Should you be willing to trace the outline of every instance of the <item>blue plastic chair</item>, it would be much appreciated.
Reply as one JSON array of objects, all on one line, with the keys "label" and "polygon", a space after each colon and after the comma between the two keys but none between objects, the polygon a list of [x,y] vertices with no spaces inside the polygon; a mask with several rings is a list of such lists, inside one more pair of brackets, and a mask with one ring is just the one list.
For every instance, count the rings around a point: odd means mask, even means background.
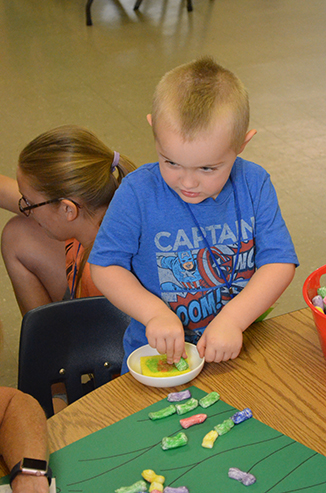
[{"label": "blue plastic chair", "polygon": [[51,303],[34,309],[25,314],[22,321],[20,340],[19,356],[18,389],[35,396],[49,417],[54,414],[52,399],[51,385],[60,382],[64,382],[69,405],[87,393],[85,386],[82,382],[82,375],[89,375],[93,376],[86,387],[97,388],[120,374],[124,354],[122,342],[124,333],[129,323],[130,318],[114,306],[104,297],[91,297]]}]

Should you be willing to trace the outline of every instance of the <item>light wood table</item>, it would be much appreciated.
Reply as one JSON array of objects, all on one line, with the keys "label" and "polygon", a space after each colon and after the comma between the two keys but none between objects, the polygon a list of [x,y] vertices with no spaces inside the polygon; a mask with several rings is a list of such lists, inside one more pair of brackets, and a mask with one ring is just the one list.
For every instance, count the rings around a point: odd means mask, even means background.
[{"label": "light wood table", "polygon": [[[147,387],[137,382],[129,373],[118,378],[85,396],[48,420],[49,434],[49,447],[51,453],[102,428],[112,424],[166,397],[169,392],[178,391],[193,385],[207,392],[218,391],[223,401],[239,409],[250,407],[255,418],[322,454],[326,455],[326,360],[323,355],[310,309],[307,308],[251,325],[244,334],[244,344],[241,354],[236,360],[217,364],[205,364],[204,369],[197,378],[188,384],[173,388],[162,388]],[[0,476],[7,474],[7,470],[0,465]]]},{"label": "light wood table", "polygon": [[244,344],[241,354],[236,360],[218,364],[206,364],[200,375],[190,383],[176,388],[165,388],[161,389],[142,385],[129,374],[118,378],[87,395],[48,420],[51,453],[85,436],[122,419],[167,396],[168,392],[179,390],[194,385],[207,392],[218,391],[223,401],[239,409],[250,406],[255,418],[326,456],[326,360],[323,355],[310,309],[307,308],[251,325],[244,334]]}]

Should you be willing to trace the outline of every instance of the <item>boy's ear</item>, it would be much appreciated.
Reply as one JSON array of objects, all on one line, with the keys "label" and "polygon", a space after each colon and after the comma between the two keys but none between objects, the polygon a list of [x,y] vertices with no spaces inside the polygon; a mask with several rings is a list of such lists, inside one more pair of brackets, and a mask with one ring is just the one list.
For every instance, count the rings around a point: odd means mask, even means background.
[{"label": "boy's ear", "polygon": [[78,217],[78,208],[71,200],[67,199],[64,199],[60,201],[63,208],[63,211],[67,220],[68,221],[72,221]]},{"label": "boy's ear", "polygon": [[239,155],[244,150],[247,145],[251,140],[257,132],[258,131],[254,129],[249,131],[248,131],[245,137],[243,144],[242,144],[238,153]]},{"label": "boy's ear", "polygon": [[151,127],[152,125],[152,119],[151,114],[148,114],[147,116],[147,120],[150,125]]}]

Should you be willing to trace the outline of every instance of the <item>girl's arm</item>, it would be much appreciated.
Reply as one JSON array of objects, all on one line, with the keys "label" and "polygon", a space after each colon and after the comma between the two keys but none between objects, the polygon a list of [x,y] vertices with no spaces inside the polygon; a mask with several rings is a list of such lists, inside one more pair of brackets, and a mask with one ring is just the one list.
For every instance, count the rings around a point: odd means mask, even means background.
[{"label": "girl's arm", "polygon": [[261,267],[257,270],[243,290],[223,307],[221,311],[207,327],[197,345],[198,350],[201,357],[205,356],[207,362],[218,362],[236,358],[241,350],[242,344],[242,332],[244,331],[277,300],[293,279],[295,271],[295,265],[291,264],[276,263],[274,264],[267,264]]},{"label": "girl's arm", "polygon": [[[47,426],[45,414],[39,404],[32,396],[23,393],[13,388],[0,387],[0,451],[10,471],[23,457],[29,457],[34,459],[47,460],[48,456],[47,445]],[[35,477],[19,474],[12,483],[13,493],[44,493],[48,492],[48,482],[47,478],[41,477]]]},{"label": "girl's arm", "polygon": [[15,213],[19,213],[18,202],[22,195],[19,193],[17,181],[9,177],[0,174],[0,208],[2,208]]},{"label": "girl's arm", "polygon": [[167,354],[167,360],[169,363],[178,362],[181,356],[186,357],[183,326],[180,320],[161,299],[144,288],[138,280],[131,272],[124,268],[119,266],[113,265],[106,267],[90,264],[91,274],[94,283],[101,292],[117,307],[141,323],[146,327],[146,334],[149,344],[156,349],[162,354]]}]

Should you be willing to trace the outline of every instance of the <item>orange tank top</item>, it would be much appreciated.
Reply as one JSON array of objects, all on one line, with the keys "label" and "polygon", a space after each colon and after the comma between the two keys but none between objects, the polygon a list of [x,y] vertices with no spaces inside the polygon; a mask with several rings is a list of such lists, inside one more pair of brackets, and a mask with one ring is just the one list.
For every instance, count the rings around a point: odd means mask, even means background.
[{"label": "orange tank top", "polygon": [[[70,293],[75,289],[78,270],[83,254],[84,249],[76,239],[70,239],[65,242],[66,260],[66,275]],[[76,298],[102,296],[102,294],[94,284],[91,278],[89,263],[86,262],[76,293],[73,297]]]}]

